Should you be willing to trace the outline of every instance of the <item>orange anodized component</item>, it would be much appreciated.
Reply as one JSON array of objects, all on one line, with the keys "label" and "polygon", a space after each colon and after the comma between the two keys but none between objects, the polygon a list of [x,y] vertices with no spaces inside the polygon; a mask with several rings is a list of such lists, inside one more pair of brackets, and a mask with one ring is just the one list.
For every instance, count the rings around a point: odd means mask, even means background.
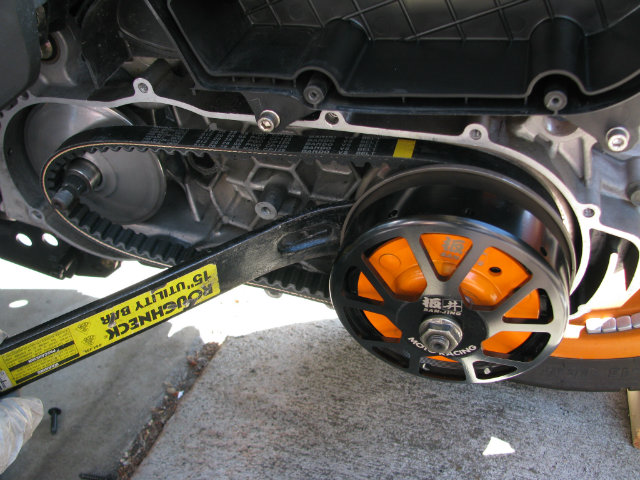
[{"label": "orange anodized component", "polygon": [[[466,301],[477,307],[489,307],[497,305],[518,287],[525,283],[531,277],[525,268],[508,255],[494,248],[488,248],[483,254],[460,285],[460,290]],[[403,238],[398,237],[378,247],[369,257],[369,262],[392,292],[398,297],[408,301],[418,301],[427,286],[425,278],[407,241]],[[429,233],[421,236],[422,243],[438,275],[445,279],[450,277],[472,246],[471,240],[461,236]],[[506,332],[485,341],[483,346],[493,352],[508,353],[524,342],[529,334]],[[506,314],[508,318],[537,319],[539,315],[539,299],[538,292],[534,291]],[[402,337],[402,333],[386,316],[366,311],[365,316],[382,336],[388,339],[398,339]],[[373,300],[382,301],[381,297],[364,275],[360,274],[357,287],[359,296]]]},{"label": "orange anodized component", "polygon": [[[408,243],[404,238],[396,238],[380,246],[369,258],[369,262],[383,280],[396,295],[407,300],[417,300],[426,287],[426,282]],[[389,339],[398,339],[402,338],[402,332],[385,316],[371,312],[365,311],[365,316],[382,336]],[[358,282],[358,296],[382,302],[382,298],[364,275],[360,274]]]}]

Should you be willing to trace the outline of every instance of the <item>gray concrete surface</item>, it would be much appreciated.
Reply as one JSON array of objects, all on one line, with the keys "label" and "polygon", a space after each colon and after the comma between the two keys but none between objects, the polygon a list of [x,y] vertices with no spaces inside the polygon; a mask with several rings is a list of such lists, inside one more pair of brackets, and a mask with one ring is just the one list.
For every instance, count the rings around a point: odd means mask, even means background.
[{"label": "gray concrete surface", "polygon": [[467,386],[427,381],[401,373],[377,360],[350,339],[336,319],[284,327],[228,340],[189,393],[133,479],[146,480],[165,478],[196,479],[471,479],[636,479],[640,474],[640,453],[630,446],[626,401],[624,393],[584,393],[555,391],[508,383],[485,386]]}]

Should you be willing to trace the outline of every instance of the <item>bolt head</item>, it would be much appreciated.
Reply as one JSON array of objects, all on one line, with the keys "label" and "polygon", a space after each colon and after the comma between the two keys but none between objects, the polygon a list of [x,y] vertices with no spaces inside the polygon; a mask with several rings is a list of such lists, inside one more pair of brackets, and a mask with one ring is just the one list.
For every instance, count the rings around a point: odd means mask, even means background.
[{"label": "bolt head", "polygon": [[425,345],[430,352],[443,355],[451,352],[457,347],[462,339],[463,333],[461,328],[456,321],[451,318],[443,316],[433,316],[424,320],[420,327],[420,342]]},{"label": "bolt head", "polygon": [[629,145],[630,139],[630,133],[626,128],[622,127],[614,127],[608,131],[606,135],[607,145],[610,151],[617,152],[621,152],[627,149]]},{"label": "bolt head", "polygon": [[269,132],[273,131],[275,127],[274,126],[273,122],[269,119],[265,118],[261,118],[263,119],[260,119],[258,124],[260,129],[265,132]]},{"label": "bolt head", "polygon": [[547,109],[553,112],[557,112],[564,109],[568,103],[568,98],[565,92],[561,90],[554,90],[547,92],[544,98],[544,104]]},{"label": "bolt head", "polygon": [[430,352],[440,354],[445,354],[450,352],[451,341],[444,335],[435,334],[431,334],[426,338],[424,343],[427,347]]},{"label": "bolt head", "polygon": [[260,130],[266,133],[270,133],[274,131],[278,127],[280,120],[278,114],[273,111],[269,110],[264,110],[261,114],[257,122],[258,126]]}]

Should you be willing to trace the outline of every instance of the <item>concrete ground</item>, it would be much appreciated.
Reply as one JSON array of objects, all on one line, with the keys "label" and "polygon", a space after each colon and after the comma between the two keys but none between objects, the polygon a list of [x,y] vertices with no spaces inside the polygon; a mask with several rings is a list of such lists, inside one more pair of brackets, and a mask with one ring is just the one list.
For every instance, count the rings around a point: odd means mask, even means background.
[{"label": "concrete ground", "polygon": [[[515,384],[468,386],[430,382],[403,374],[372,357],[352,340],[325,306],[289,297],[273,300],[257,289],[243,286],[146,333],[24,388],[22,394],[42,397],[46,409],[57,405],[63,412],[58,435],[50,435],[47,417],[2,479],[74,479],[81,473],[105,474],[113,471],[118,461],[163,395],[163,382],[177,382],[186,370],[185,356],[204,342],[228,340],[183,400],[134,479],[355,478],[457,479],[462,478],[609,478],[638,478],[640,453],[630,446],[626,399],[623,393],[583,393],[551,391]],[[75,279],[59,282],[1,262],[0,306],[3,310],[2,327],[14,334],[83,302],[105,295],[155,272],[130,263],[107,280]]]},{"label": "concrete ground", "polygon": [[228,340],[184,400],[133,479],[142,480],[162,478],[201,479],[511,479],[636,479],[640,470],[640,452],[630,445],[626,398],[623,393],[585,393],[554,391],[509,383],[480,386],[457,385],[428,381],[402,373],[374,358],[348,337],[338,321],[333,319],[309,324],[284,327]]}]

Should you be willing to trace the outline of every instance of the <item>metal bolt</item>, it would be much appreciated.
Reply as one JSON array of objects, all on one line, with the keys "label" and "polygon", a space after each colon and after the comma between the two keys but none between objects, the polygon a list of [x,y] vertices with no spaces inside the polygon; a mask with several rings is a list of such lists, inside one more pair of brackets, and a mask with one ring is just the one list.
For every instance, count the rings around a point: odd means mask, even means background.
[{"label": "metal bolt", "polygon": [[280,119],[277,113],[271,110],[266,110],[261,113],[257,123],[260,130],[266,133],[270,133],[274,131],[278,126],[280,122]]},{"label": "metal bolt", "polygon": [[307,85],[303,91],[303,95],[306,101],[312,105],[316,105],[320,103],[325,99],[329,86],[327,79],[322,75],[316,72],[312,77]]},{"label": "metal bolt", "polygon": [[562,110],[566,107],[568,103],[568,99],[566,94],[561,90],[552,90],[547,92],[544,98],[544,104],[547,109],[553,112],[556,112]]},{"label": "metal bolt", "polygon": [[270,220],[277,218],[280,209],[287,195],[287,188],[288,180],[286,176],[280,174],[273,177],[265,187],[263,191],[259,202],[255,206],[255,212],[261,219]]},{"label": "metal bolt", "polygon": [[585,208],[583,211],[583,215],[587,218],[591,218],[595,216],[595,210],[591,208]]},{"label": "metal bolt", "polygon": [[58,429],[58,417],[61,413],[61,409],[57,408],[58,407],[53,407],[48,410],[49,415],[51,416],[50,427],[51,434],[56,434]]},{"label": "metal bolt", "polygon": [[443,355],[447,354],[454,350],[459,344],[462,339],[463,332],[459,324],[451,318],[446,316],[433,316],[424,320],[420,326],[420,342],[425,345],[430,352]]},{"label": "metal bolt", "polygon": [[624,127],[614,127],[609,130],[606,134],[607,145],[609,149],[614,152],[621,152],[627,149],[629,145],[630,138],[630,134],[628,130]]},{"label": "metal bolt", "polygon": [[78,197],[94,189],[102,181],[102,175],[96,166],[89,161],[82,158],[73,160],[66,171],[62,186],[55,194],[52,200],[53,205],[57,208],[63,211],[68,210]]},{"label": "metal bolt", "polygon": [[80,480],[114,480],[114,478],[112,475],[102,476],[104,475],[99,475],[88,473],[80,473],[79,476]]},{"label": "metal bolt", "polygon": [[476,129],[473,129],[469,132],[471,139],[476,140],[480,140],[482,136],[482,132],[480,130]]},{"label": "metal bolt", "polygon": [[138,84],[138,90],[142,93],[144,94],[148,92],[149,90],[149,88],[147,84],[142,82]]},{"label": "metal bolt", "polygon": [[429,350],[434,353],[444,354],[449,352],[449,348],[451,343],[448,338],[442,335],[433,334],[426,337],[426,345]]}]

